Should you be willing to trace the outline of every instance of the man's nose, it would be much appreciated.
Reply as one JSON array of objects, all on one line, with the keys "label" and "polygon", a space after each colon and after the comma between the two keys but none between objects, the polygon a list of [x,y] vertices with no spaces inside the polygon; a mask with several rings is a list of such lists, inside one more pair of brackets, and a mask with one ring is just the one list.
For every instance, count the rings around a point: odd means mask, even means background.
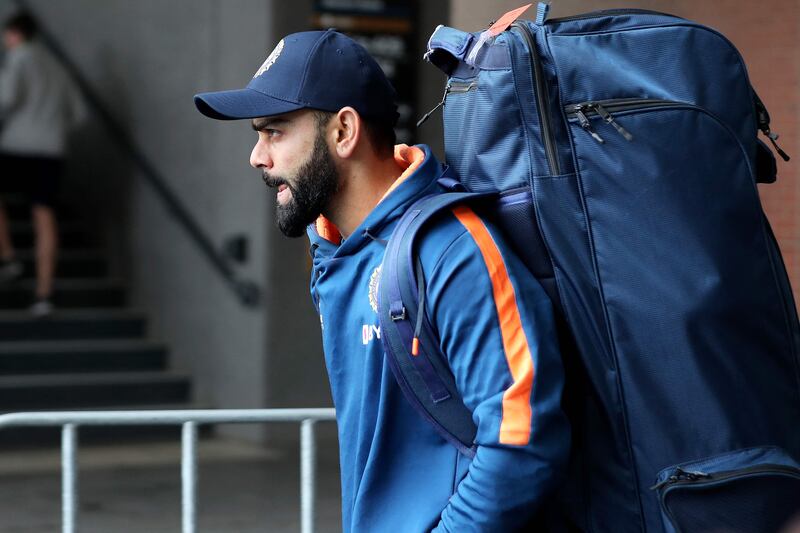
[{"label": "man's nose", "polygon": [[254,145],[250,158],[250,165],[255,168],[263,168],[272,169],[273,163],[268,151],[262,142],[260,141]]}]

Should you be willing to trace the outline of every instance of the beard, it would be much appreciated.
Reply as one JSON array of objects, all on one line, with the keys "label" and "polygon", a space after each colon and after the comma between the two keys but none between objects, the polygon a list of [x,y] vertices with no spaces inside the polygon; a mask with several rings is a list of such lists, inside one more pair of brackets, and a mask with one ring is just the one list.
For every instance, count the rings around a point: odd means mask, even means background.
[{"label": "beard", "polygon": [[326,209],[334,195],[338,192],[339,178],[335,164],[324,137],[324,132],[320,130],[317,134],[312,152],[306,162],[301,165],[291,182],[287,178],[278,176],[271,176],[264,172],[263,177],[266,184],[271,187],[286,185],[291,193],[291,197],[286,204],[276,203],[276,225],[284,235],[294,238],[304,235],[307,226],[314,222],[321,213]]}]

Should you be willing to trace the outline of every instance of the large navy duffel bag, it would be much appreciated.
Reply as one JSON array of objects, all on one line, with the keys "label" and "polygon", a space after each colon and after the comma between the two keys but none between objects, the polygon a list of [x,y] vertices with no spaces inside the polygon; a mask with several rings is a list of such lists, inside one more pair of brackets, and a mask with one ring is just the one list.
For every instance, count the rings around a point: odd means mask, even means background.
[{"label": "large navy duffel bag", "polygon": [[[443,102],[447,162],[470,192],[496,194],[488,208],[483,194],[480,209],[496,220],[552,298],[564,331],[562,348],[568,373],[565,403],[574,430],[571,472],[561,500],[574,527],[599,532],[725,532],[758,533],[777,531],[800,506],[800,375],[798,318],[779,250],[760,203],[756,183],[774,181],[776,164],[769,147],[757,138],[760,129],[774,145],[767,112],[750,84],[741,55],[718,31],[671,15],[637,10],[613,10],[548,21],[542,4],[536,22],[518,21],[496,36],[439,27],[430,39],[427,59],[449,75]],[[410,342],[390,320],[382,320],[385,343],[409,398],[448,438],[468,450],[474,430],[458,401],[432,402],[420,380],[409,360]],[[413,270],[414,233],[432,213],[453,203],[440,199],[416,207],[418,224],[400,224],[387,249],[381,285],[388,287],[387,275],[402,284],[407,320],[415,321],[417,284]]]}]

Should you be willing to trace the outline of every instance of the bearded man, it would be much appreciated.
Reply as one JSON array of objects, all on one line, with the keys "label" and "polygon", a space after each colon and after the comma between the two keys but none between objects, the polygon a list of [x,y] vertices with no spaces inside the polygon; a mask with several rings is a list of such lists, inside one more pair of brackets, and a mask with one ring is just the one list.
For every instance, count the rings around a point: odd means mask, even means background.
[{"label": "bearded man", "polygon": [[444,191],[438,181],[443,168],[426,146],[394,146],[397,115],[394,90],[373,58],[356,41],[329,29],[285,36],[245,89],[199,94],[194,99],[199,111],[215,119],[251,119],[258,138],[249,160],[270,187],[277,188],[277,224],[288,237],[309,234],[313,259],[311,292],[321,318],[324,351],[337,415],[340,450],[344,532],[509,532],[525,527],[551,491],[565,465],[569,442],[568,427],[560,406],[563,377],[550,300],[493,226],[462,205],[425,231],[418,252],[425,281],[425,314],[436,332],[460,392],[478,428],[474,456],[464,454],[444,440],[406,400],[391,371],[380,342],[376,297],[385,245],[402,214],[420,197]]}]

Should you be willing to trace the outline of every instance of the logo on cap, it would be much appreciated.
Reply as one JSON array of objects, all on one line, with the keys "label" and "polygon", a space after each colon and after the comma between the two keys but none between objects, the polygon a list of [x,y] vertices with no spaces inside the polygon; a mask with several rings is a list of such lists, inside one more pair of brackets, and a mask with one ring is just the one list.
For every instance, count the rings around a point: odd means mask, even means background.
[{"label": "logo on cap", "polygon": [[268,57],[258,70],[253,77],[257,77],[261,75],[269,69],[273,65],[280,55],[283,50],[284,46],[284,40],[282,39]]}]

